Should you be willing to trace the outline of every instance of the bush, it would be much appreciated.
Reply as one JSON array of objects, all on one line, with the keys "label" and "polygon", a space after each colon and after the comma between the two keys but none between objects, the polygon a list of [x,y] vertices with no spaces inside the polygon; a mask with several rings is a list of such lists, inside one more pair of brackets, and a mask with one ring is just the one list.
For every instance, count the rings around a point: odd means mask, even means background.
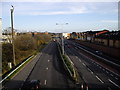
[{"label": "bush", "polygon": [[12,44],[10,43],[3,43],[2,46],[2,69],[3,73],[4,73],[9,70],[8,63],[8,62],[12,62],[13,60],[13,55],[12,48]]},{"label": "bush", "polygon": [[[50,41],[51,39],[50,35],[44,35],[46,34],[40,35],[35,35],[33,38],[31,35],[27,34],[23,34],[23,35],[16,36],[14,41],[15,45],[15,55],[16,63],[18,64],[20,63],[25,59],[30,56],[34,54],[36,54],[37,51],[41,51],[41,50],[44,46],[44,45]],[[8,71],[9,71],[8,64],[8,62],[13,62],[12,44],[10,43],[3,43],[2,46],[2,61],[3,65],[2,63],[3,74]]]}]

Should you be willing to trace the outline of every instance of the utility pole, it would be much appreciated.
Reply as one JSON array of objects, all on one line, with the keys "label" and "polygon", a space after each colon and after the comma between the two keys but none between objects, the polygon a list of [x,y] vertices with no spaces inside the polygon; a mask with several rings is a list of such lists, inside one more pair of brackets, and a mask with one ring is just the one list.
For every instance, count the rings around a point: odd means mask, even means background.
[{"label": "utility pole", "polygon": [[14,34],[13,21],[13,14],[14,8],[11,4],[12,8],[10,9],[11,13],[11,24],[12,36],[12,41],[13,53],[13,63],[15,67],[16,65],[15,57],[15,53],[14,40]]},{"label": "utility pole", "polygon": [[[61,37],[62,41],[61,39],[62,51],[63,56],[64,54],[64,42],[63,33],[60,34],[62,34]],[[68,25],[68,23],[60,24],[56,23],[56,25],[61,25],[62,27],[63,30],[63,25]]]}]

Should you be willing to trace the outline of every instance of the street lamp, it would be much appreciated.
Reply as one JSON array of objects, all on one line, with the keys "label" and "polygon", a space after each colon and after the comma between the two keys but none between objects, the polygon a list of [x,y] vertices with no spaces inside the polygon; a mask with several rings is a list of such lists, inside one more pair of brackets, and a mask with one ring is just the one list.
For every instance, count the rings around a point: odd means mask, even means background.
[{"label": "street lamp", "polygon": [[[64,56],[64,43],[63,32],[61,36],[62,42],[61,40],[62,44],[62,52]],[[56,25],[61,25],[62,27],[63,30],[63,25],[68,25],[68,23],[61,23],[63,24],[56,23]]]},{"label": "street lamp", "polygon": [[13,53],[13,63],[15,67],[16,65],[15,57],[15,53],[14,40],[14,34],[13,21],[13,15],[14,7],[11,5],[12,8],[10,9],[11,13],[11,24],[12,36],[12,41]]}]

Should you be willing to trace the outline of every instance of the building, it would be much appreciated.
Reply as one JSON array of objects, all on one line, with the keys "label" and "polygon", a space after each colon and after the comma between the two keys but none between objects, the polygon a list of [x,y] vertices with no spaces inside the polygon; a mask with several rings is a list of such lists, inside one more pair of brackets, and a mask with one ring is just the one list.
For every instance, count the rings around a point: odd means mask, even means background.
[{"label": "building", "polygon": [[99,44],[110,47],[116,48],[120,48],[120,30],[118,31],[114,31],[108,32],[101,34],[95,36],[95,41],[98,45]]},{"label": "building", "polygon": [[70,33],[63,33],[63,37],[67,39],[71,38],[70,37]]}]

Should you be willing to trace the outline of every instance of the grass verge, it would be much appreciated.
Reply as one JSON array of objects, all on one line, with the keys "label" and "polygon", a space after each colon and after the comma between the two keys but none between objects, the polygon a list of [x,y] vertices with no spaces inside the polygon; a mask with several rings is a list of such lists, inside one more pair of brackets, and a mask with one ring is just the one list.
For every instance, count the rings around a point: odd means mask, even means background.
[{"label": "grass verge", "polygon": [[79,83],[79,78],[78,71],[77,70],[71,62],[71,60],[69,60],[69,58],[65,55],[62,54],[62,50],[60,45],[58,43],[58,47],[59,55],[61,59],[62,60],[66,70],[68,71],[70,76],[75,83]]},{"label": "grass verge", "polygon": [[[2,83],[5,84],[8,80],[12,79],[14,76],[17,75],[17,74],[20,70],[22,70],[26,64],[27,65],[37,55],[37,53],[41,52],[42,50],[47,44],[42,45],[37,51],[34,51],[31,56],[34,56],[30,58],[30,56],[26,58],[25,60],[23,60],[23,62],[21,64],[24,63],[22,66],[21,66],[15,71],[5,80]],[[9,73],[8,74],[6,74],[6,76],[9,75]],[[29,59],[28,61],[27,59]],[[11,73],[12,71],[10,72]],[[30,59],[29,59],[30,58]],[[27,61],[26,61],[27,60]],[[26,62],[25,61],[26,61]],[[24,62],[25,62],[25,63]],[[18,65],[19,66],[19,65]],[[17,68],[17,67],[16,67]]]}]

